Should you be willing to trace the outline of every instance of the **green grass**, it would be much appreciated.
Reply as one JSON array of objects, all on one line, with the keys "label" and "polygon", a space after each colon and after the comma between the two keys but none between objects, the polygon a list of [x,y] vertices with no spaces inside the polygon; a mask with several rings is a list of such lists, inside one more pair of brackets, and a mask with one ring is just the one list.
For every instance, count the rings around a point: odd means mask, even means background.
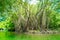
[{"label": "green grass", "polygon": [[17,34],[13,32],[0,32],[0,40],[60,40],[60,34]]}]

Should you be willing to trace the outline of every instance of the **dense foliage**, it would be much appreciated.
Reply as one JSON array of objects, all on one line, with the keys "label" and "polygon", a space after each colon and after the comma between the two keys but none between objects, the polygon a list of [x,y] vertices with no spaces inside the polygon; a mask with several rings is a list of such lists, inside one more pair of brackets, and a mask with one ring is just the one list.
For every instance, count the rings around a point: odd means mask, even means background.
[{"label": "dense foliage", "polygon": [[[49,29],[51,30],[52,29],[56,29],[60,28],[60,1],[58,0],[36,0],[36,3],[35,1],[34,0],[0,0],[0,28],[3,28],[4,30],[4,28],[9,30],[13,30],[23,32],[30,30],[41,30],[39,31],[44,30],[45,30],[45,31]],[[34,1],[35,3],[32,3],[32,1]]]}]

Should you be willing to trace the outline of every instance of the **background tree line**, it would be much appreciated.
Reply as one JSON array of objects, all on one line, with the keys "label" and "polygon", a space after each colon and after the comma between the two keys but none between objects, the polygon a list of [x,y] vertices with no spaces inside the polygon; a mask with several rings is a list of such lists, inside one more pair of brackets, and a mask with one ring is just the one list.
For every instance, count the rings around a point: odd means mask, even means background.
[{"label": "background tree line", "polygon": [[0,28],[3,28],[4,30],[4,28],[11,31],[22,32],[26,32],[30,30],[36,30],[43,31],[52,30],[59,29],[60,27],[60,4],[59,6],[60,2],[59,0],[37,0],[35,1],[38,3],[34,4],[29,3],[33,0],[1,0],[0,3]]}]

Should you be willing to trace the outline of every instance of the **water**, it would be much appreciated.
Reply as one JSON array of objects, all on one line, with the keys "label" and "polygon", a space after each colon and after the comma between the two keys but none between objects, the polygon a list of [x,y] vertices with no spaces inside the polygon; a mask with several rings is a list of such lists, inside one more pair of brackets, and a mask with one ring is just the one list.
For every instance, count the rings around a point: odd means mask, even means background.
[{"label": "water", "polygon": [[0,32],[0,40],[60,40],[60,34],[23,34],[12,32]]}]

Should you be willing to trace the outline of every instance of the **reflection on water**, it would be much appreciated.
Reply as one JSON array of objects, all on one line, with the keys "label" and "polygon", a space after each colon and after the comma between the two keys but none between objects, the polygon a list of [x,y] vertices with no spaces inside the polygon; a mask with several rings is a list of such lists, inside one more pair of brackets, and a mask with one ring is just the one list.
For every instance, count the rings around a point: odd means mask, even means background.
[{"label": "reflection on water", "polygon": [[13,32],[0,32],[0,40],[60,40],[60,34],[42,34],[38,35],[32,34],[20,34]]},{"label": "reflection on water", "polygon": [[19,34],[12,32],[0,32],[0,40],[26,40],[31,39],[29,38],[31,37],[26,34]]}]

